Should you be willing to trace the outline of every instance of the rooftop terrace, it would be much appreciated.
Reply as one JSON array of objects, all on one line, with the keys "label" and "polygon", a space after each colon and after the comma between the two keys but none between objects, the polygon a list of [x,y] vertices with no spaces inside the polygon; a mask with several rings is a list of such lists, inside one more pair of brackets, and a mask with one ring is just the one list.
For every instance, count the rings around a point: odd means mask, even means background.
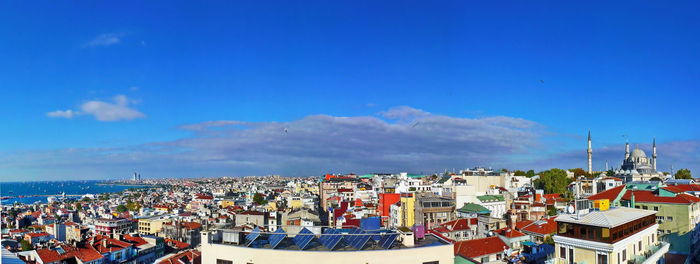
[{"label": "rooftop terrace", "polygon": [[[224,229],[211,231],[209,242],[213,244],[224,244],[234,246],[266,249],[316,251],[332,251],[389,250],[407,248],[424,247],[449,244],[449,242],[431,234],[426,234],[424,239],[414,240],[413,233],[390,230],[380,230],[366,231],[358,228],[344,229],[325,228],[321,234],[315,234],[305,228],[296,234],[288,234],[281,228],[273,232],[263,232],[256,227],[253,231],[247,232],[237,229]],[[412,243],[402,243],[402,239],[410,240],[414,243],[411,247],[404,245]]]}]

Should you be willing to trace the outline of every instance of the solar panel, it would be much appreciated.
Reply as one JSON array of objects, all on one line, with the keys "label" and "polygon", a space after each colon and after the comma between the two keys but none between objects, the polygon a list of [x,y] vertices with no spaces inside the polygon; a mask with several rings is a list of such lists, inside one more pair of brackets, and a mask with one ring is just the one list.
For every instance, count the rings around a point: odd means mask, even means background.
[{"label": "solar panel", "polygon": [[383,235],[379,241],[379,245],[384,248],[387,249],[391,248],[391,247],[396,240],[396,239],[398,236],[398,234],[394,232],[387,232],[387,233]]},{"label": "solar panel", "polygon": [[247,235],[246,236],[246,246],[250,246],[260,235],[260,231],[259,227],[257,227]]},{"label": "solar panel", "polygon": [[293,242],[302,250],[306,249],[306,248],[310,243],[312,240],[314,236],[313,232],[312,232],[306,228],[304,228],[293,238]]},{"label": "solar panel", "polygon": [[358,231],[353,235],[349,236],[350,239],[346,238],[347,243],[356,249],[360,250],[364,247],[371,237],[373,235],[367,233],[362,230],[357,229]]},{"label": "solar panel", "polygon": [[287,235],[285,231],[281,228],[279,228],[269,236],[269,243],[272,249],[273,248],[274,249],[275,248],[280,244]]},{"label": "solar panel", "polygon": [[331,228],[327,228],[329,229],[324,230],[323,234],[319,240],[320,243],[330,250],[333,250],[339,243],[342,240],[343,236],[340,232],[335,229]]},{"label": "solar panel", "polygon": [[352,229],[348,231],[349,236],[346,236],[345,239],[346,243],[350,244],[351,245],[353,244],[356,239],[357,241],[358,236],[355,235],[362,233],[360,232],[364,232],[360,229]]}]

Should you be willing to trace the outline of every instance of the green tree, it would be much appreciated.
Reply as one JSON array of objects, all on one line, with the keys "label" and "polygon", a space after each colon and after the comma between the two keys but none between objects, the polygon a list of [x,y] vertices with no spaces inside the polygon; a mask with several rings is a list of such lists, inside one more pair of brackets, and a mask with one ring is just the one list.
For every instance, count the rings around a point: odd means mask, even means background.
[{"label": "green tree", "polygon": [[612,169],[611,169],[607,171],[606,170],[606,175],[609,176],[613,176],[617,173]]},{"label": "green tree", "polygon": [[76,202],[75,207],[77,211],[81,211],[82,209],[82,205],[81,203],[77,203]]},{"label": "green tree", "polygon": [[521,170],[516,170],[514,173],[515,176],[526,176],[526,172]]},{"label": "green tree", "polygon": [[89,202],[92,200],[88,197],[84,197],[81,201],[85,202]]},{"label": "green tree", "polygon": [[570,172],[573,172],[575,177],[578,178],[580,176],[584,176],[588,178],[590,177],[590,174],[581,168],[572,168],[574,169],[569,169]]},{"label": "green tree", "polygon": [[554,168],[549,170],[545,171],[539,173],[540,177],[539,179],[535,180],[534,185],[539,189],[544,189],[545,193],[549,194],[554,193],[562,193],[566,192],[568,186],[572,180],[567,177],[566,171]]},{"label": "green tree", "polygon": [[21,250],[24,251],[32,250],[33,249],[31,244],[30,242],[26,240],[22,240],[20,243],[21,247]]},{"label": "green tree", "polygon": [[653,177],[649,180],[652,181],[660,181],[658,182],[662,181],[659,177]]},{"label": "green tree", "polygon": [[548,213],[549,216],[554,216],[558,214],[557,210],[555,210],[557,209],[553,207],[549,209],[547,213]]},{"label": "green tree", "polygon": [[138,211],[141,207],[141,205],[135,202],[129,201],[128,201],[126,205],[126,208],[130,211]]},{"label": "green tree", "polygon": [[256,204],[261,205],[267,204],[267,200],[265,199],[264,195],[260,193],[256,193],[253,198],[253,200]]},{"label": "green tree", "polygon": [[503,168],[499,171],[504,172],[508,172],[508,169],[504,168]]},{"label": "green tree", "polygon": [[126,212],[128,210],[126,206],[124,205],[119,205],[118,207],[117,205],[116,211],[119,212]]},{"label": "green tree", "polygon": [[530,177],[534,177],[535,175],[535,174],[534,170],[529,170],[527,171],[525,176]]},{"label": "green tree", "polygon": [[547,244],[554,245],[554,243],[553,239],[551,235],[546,235],[544,240],[543,243]]},{"label": "green tree", "polygon": [[691,172],[689,169],[681,169],[677,171],[674,176],[675,176],[676,179],[692,179]]}]

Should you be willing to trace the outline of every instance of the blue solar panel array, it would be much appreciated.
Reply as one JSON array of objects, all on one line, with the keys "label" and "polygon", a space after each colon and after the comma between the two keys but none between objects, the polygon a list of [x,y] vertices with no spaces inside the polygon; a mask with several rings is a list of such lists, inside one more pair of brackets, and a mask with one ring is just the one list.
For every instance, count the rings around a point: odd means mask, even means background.
[{"label": "blue solar panel array", "polygon": [[307,248],[314,237],[314,236],[313,232],[312,232],[306,228],[304,228],[293,238],[293,242],[302,250],[306,249]]},{"label": "blue solar panel array", "polygon": [[353,229],[349,231],[349,235],[345,236],[345,240],[347,244],[348,244],[356,249],[360,250],[364,247],[371,237],[373,235],[369,234],[368,234],[364,231],[360,229]]},{"label": "blue solar panel array", "polygon": [[330,250],[336,249],[335,248],[343,238],[343,234],[339,231],[335,229],[331,228],[327,228],[329,229],[324,230],[323,235],[319,238],[319,242],[323,245]]},{"label": "blue solar panel array", "polygon": [[255,240],[260,237],[260,229],[257,227],[247,235],[246,236],[246,246],[248,246],[252,245]]},{"label": "blue solar panel array", "polygon": [[378,243],[380,246],[386,249],[388,249],[392,247],[398,236],[398,233],[394,232],[388,232],[383,235],[382,236]]},{"label": "blue solar panel array", "polygon": [[274,249],[275,248],[280,244],[287,235],[285,231],[281,228],[279,228],[269,236],[269,243],[272,249],[273,248]]}]

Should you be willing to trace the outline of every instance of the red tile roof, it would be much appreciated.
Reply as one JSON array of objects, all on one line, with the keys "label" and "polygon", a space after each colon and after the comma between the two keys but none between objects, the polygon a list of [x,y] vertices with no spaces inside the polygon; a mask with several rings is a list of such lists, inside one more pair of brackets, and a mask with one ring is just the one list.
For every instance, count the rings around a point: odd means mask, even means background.
[{"label": "red tile roof", "polygon": [[[177,264],[190,263],[197,264],[201,263],[201,252],[200,252],[196,250],[191,250],[183,252],[182,252],[175,255],[159,262],[159,264]],[[185,260],[187,261],[182,261]]]},{"label": "red tile roof", "polygon": [[475,218],[468,219],[466,218],[462,218],[454,220],[447,222],[446,222],[440,225],[441,228],[445,228],[449,231],[455,231],[468,230],[470,229],[469,225],[476,225],[473,220],[478,220]]},{"label": "red tile roof", "polygon": [[213,196],[208,195],[204,194],[196,194],[196,198],[199,199],[205,199],[209,200],[213,199]]},{"label": "red tile roof", "polygon": [[609,180],[607,179],[618,181],[622,181],[622,179],[615,177],[606,177],[601,179],[602,180]]},{"label": "red tile roof", "polygon": [[[118,251],[131,246],[133,244],[122,241],[110,238],[106,236],[97,235],[92,245],[95,249],[101,253],[108,253]],[[104,243],[103,241],[106,241],[106,248]]]},{"label": "red tile roof", "polygon": [[135,246],[139,246],[149,243],[146,241],[141,237],[133,236],[126,234],[123,236],[123,240],[130,242]]},{"label": "red tile roof", "polygon": [[527,220],[523,220],[525,221],[516,222],[515,227],[516,229],[521,230],[525,227],[533,223],[535,221]]},{"label": "red tile roof", "polygon": [[496,233],[500,235],[504,236],[508,238],[512,238],[516,237],[527,236],[527,235],[519,231],[512,229],[506,227],[506,228],[499,229],[494,231]]},{"label": "red tile roof", "polygon": [[44,232],[40,232],[42,233],[28,233],[24,235],[34,238],[37,237],[48,236],[51,234]]},{"label": "red tile roof", "polygon": [[610,189],[604,191],[593,195],[588,197],[589,200],[593,200],[606,199],[612,201],[617,198],[620,193],[620,192],[625,191],[626,185],[622,185],[617,187]]},{"label": "red tile roof", "polygon": [[454,255],[461,255],[470,258],[475,258],[486,255],[490,255],[498,253],[502,253],[504,249],[506,249],[509,247],[498,237],[495,236],[486,238],[463,241],[457,242],[454,245]]},{"label": "red tile roof", "polygon": [[533,222],[531,225],[526,226],[521,230],[524,232],[529,232],[544,235],[556,233],[557,227],[556,221],[554,219],[557,217],[555,216],[547,218]]},{"label": "red tile roof", "polygon": [[635,201],[636,202],[664,203],[681,204],[689,204],[696,203],[700,202],[700,198],[684,193],[678,194],[674,197],[667,197],[659,196],[653,193],[653,191],[641,190],[630,190],[625,193],[623,197],[624,200],[631,200],[632,193],[634,193]]},{"label": "red tile roof", "polygon": [[686,191],[682,189],[675,186],[668,186],[666,187],[662,187],[662,189],[675,193],[683,193]]},{"label": "red tile roof", "polygon": [[201,228],[203,226],[199,223],[195,222],[184,222],[180,224],[187,229],[192,230]]},{"label": "red tile roof", "polygon": [[166,238],[165,241],[165,243],[180,250],[190,247],[190,244],[176,240],[168,238]]},{"label": "red tile roof", "polygon": [[77,248],[64,245],[60,248],[64,250],[64,254],[60,254],[57,250],[53,249],[42,249],[36,250],[38,256],[44,263],[48,263],[65,260],[73,257],[77,258],[83,262],[87,262],[103,258],[101,254],[91,246],[89,245],[83,248]]},{"label": "red tile roof", "polygon": [[10,230],[9,233],[27,233],[31,231],[24,229],[13,229],[15,230]]},{"label": "red tile roof", "polygon": [[678,188],[676,189],[682,190],[685,192],[692,191],[696,192],[700,192],[700,184],[681,184],[677,185],[667,186],[669,187]]}]

